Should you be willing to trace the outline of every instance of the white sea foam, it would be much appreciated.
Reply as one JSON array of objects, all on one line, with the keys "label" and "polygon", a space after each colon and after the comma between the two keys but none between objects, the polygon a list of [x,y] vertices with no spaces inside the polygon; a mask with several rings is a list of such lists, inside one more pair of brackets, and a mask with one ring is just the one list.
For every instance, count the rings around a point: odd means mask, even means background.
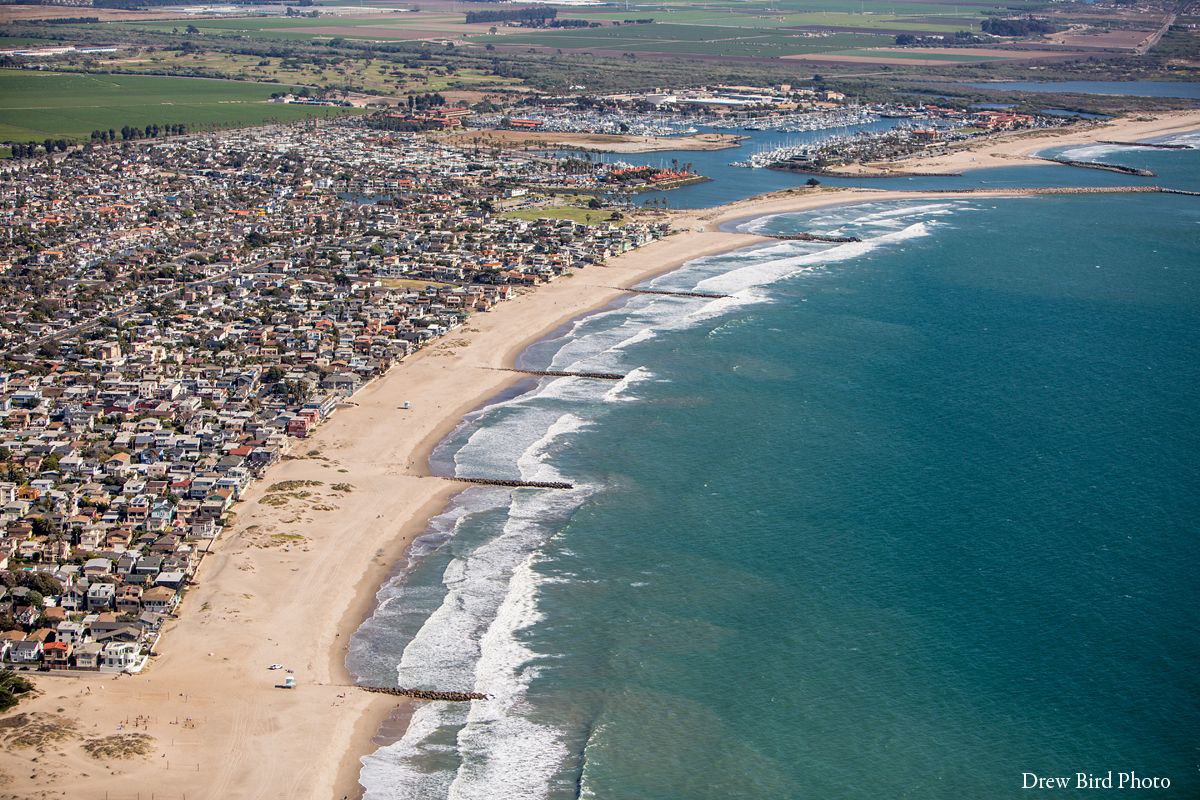
[{"label": "white sea foam", "polygon": [[758,262],[703,280],[696,286],[697,290],[731,294],[778,281],[810,268],[860,257],[882,246],[928,235],[930,228],[927,222],[915,222],[898,231],[888,233],[858,242],[843,243],[823,250]]},{"label": "white sea foam", "polygon": [[1159,143],[1168,144],[1180,144],[1187,145],[1193,149],[1200,148],[1200,132],[1191,132],[1168,136],[1159,140]]},{"label": "white sea foam", "polygon": [[1058,153],[1057,157],[1073,160],[1094,160],[1121,151],[1143,149],[1133,145],[1090,144],[1071,148]]},{"label": "white sea foam", "polygon": [[457,735],[458,750],[463,761],[450,787],[449,797],[455,800],[485,800],[489,798],[537,798],[545,796],[553,776],[568,753],[555,728],[531,721],[527,716],[526,689],[538,670],[530,665],[537,655],[519,639],[521,631],[531,627],[543,617],[537,609],[538,577],[532,566],[534,557],[530,555],[515,570],[506,596],[482,641],[475,690],[490,695],[489,702],[471,704],[466,724]]},{"label": "white sea foam", "polygon": [[612,388],[605,392],[602,399],[608,403],[627,401],[634,399],[627,393],[636,385],[653,379],[653,373],[643,367],[638,367],[626,373],[625,377],[612,386]]},{"label": "white sea foam", "polygon": [[[363,776],[368,798],[419,797],[532,797],[546,783],[564,753],[554,730],[524,718],[524,692],[535,672],[526,665],[535,654],[519,641],[519,632],[537,621],[536,596],[537,578],[530,561],[550,533],[549,524],[580,504],[594,489],[584,486],[565,492],[510,492],[508,514],[501,532],[465,555],[452,559],[443,572],[444,600],[405,648],[397,669],[398,685],[422,688],[473,687],[496,698],[488,703],[472,704],[469,712],[456,703],[422,706],[419,724],[411,725],[401,740],[364,759]],[[587,422],[572,414],[561,414],[514,459],[522,480],[562,480],[548,459],[555,441],[586,428]],[[422,766],[427,758],[456,752],[462,761],[456,776],[432,775]],[[455,748],[439,742],[439,731],[460,727]]]}]

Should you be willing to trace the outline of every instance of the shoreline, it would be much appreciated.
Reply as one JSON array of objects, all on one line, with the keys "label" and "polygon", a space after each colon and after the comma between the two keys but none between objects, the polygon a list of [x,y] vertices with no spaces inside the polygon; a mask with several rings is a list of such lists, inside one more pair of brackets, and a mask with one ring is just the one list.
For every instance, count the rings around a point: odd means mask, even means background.
[{"label": "shoreline", "polygon": [[[236,507],[238,522],[214,544],[184,602],[180,618],[170,622],[161,654],[140,677],[98,675],[36,678],[40,694],[14,711],[71,715],[87,736],[115,733],[122,720],[139,713],[151,717],[145,732],[155,737],[156,756],[139,761],[99,763],[83,755],[78,740],[67,741],[58,752],[6,752],[0,768],[13,777],[2,791],[21,796],[102,796],[104,792],[182,791],[196,798],[359,797],[360,758],[374,750],[381,725],[392,719],[395,736],[411,703],[355,690],[344,660],[351,635],[374,610],[378,590],[403,562],[411,542],[465,485],[429,476],[428,455],[469,413],[528,376],[493,369],[512,365],[530,345],[625,295],[620,289],[677,269],[693,259],[772,242],[768,237],[720,230],[720,226],[767,215],[866,202],[947,197],[945,192],[819,188],[778,192],[712,208],[670,214],[677,234],[515,297],[436,341],[361,390],[309,439],[296,440],[291,457],[273,466]],[[321,480],[316,499],[336,508],[324,511],[301,499],[280,507],[260,502],[272,483],[287,480]],[[297,689],[278,692],[265,665],[276,661],[296,670]],[[1021,190],[991,190],[961,196],[1021,197]],[[351,483],[351,492],[330,494],[327,483]],[[1092,127],[1088,135],[1114,137],[1112,128]],[[195,720],[194,728],[179,728],[183,719]],[[413,402],[412,410],[399,410],[405,399]]]},{"label": "shoreline", "polygon": [[[358,677],[350,672],[345,662],[349,638],[371,615],[377,606],[378,591],[407,564],[411,547],[416,538],[427,529],[431,519],[444,511],[454,497],[470,486],[446,482],[447,489],[409,519],[394,545],[394,556],[386,562],[391,565],[373,580],[369,572],[360,583],[363,592],[355,606],[348,610],[339,635],[345,634],[343,644],[330,656],[349,683],[357,682]],[[361,759],[382,746],[378,741],[380,728],[388,721],[398,722],[385,738],[389,742],[397,741],[402,737],[415,706],[413,700],[401,700],[395,709],[385,708],[387,701],[364,713],[356,725],[347,755],[343,760],[333,796],[355,800],[362,797],[364,791],[358,780],[361,767]],[[461,423],[466,414],[491,404],[496,397],[530,376],[518,373],[501,373],[503,378],[486,392],[466,401],[427,434],[412,454],[410,468],[431,477],[430,460],[433,452]],[[513,343],[500,353],[498,367],[514,368],[523,353],[531,346],[555,335],[575,320],[599,312],[626,294],[618,289],[607,289],[592,306],[568,312],[544,324],[542,328]],[[703,247],[696,255],[673,255],[659,266],[637,272],[628,283],[633,285],[673,271],[693,259],[732,251],[763,243],[764,237],[736,233],[738,240]],[[741,237],[758,240],[742,242]],[[684,234],[674,234],[667,242]],[[588,267],[589,271],[606,267]],[[402,724],[394,717],[403,717]]]}]

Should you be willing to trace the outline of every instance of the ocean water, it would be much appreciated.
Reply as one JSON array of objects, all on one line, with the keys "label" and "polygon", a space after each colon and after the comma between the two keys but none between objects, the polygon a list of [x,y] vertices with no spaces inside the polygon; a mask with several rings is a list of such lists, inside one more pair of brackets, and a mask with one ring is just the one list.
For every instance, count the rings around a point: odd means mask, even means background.
[{"label": "ocean water", "polygon": [[[404,737],[365,758],[360,777],[369,800],[497,798],[747,798],[1002,798],[1023,796],[1023,772],[1045,777],[1128,772],[1171,779],[1172,788],[1142,794],[1166,798],[1198,797],[1200,482],[1197,386],[1200,382],[1200,201],[1182,195],[1098,195],[893,201],[748,220],[746,230],[854,234],[864,241],[834,246],[782,241],[689,263],[650,285],[729,294],[718,300],[639,296],[579,320],[526,352],[525,364],[623,372],[622,382],[558,379],[527,382],[475,412],[438,448],[432,463],[442,472],[571,481],[572,491],[470,489],[438,517],[379,595],[379,608],[353,638],[349,666],[366,682],[491,693],[487,702],[420,704]],[[1200,184],[1200,151],[1104,150],[1094,158],[1148,159],[1171,185]]]}]

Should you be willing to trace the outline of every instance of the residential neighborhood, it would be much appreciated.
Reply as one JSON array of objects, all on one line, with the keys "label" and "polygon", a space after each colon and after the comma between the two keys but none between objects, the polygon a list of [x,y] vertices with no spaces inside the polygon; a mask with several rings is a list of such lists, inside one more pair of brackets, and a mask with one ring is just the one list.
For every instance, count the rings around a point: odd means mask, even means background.
[{"label": "residential neighborhood", "polygon": [[145,666],[211,543],[230,525],[236,504],[251,484],[370,381],[429,343],[521,291],[666,236],[668,226],[598,210],[594,220],[505,216],[506,206],[535,204],[539,187],[584,182],[601,185],[622,167],[598,164],[583,176],[577,163],[448,146],[356,122],[272,128],[91,148],[20,166],[0,188],[0,344],[5,354],[0,370],[0,659],[15,668],[136,672]]}]

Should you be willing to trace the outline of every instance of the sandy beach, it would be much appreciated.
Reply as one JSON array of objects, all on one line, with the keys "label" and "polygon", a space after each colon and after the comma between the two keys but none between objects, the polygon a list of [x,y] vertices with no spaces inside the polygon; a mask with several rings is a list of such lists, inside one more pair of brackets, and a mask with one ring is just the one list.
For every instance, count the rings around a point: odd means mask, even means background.
[{"label": "sandy beach", "polygon": [[[427,453],[471,410],[521,377],[504,370],[527,345],[570,320],[620,298],[619,290],[695,258],[761,243],[764,238],[718,229],[733,220],[837,204],[946,195],[874,190],[799,189],[671,217],[680,234],[535,289],[480,315],[363,389],[310,438],[296,441],[289,458],[271,468],[236,508],[238,522],[213,547],[149,668],[139,676],[37,676],[39,695],[16,710],[58,720],[66,736],[43,753],[28,749],[0,754],[0,798],[180,798],[341,798],[358,796],[359,757],[372,751],[379,726],[397,709],[396,700],[355,690],[344,666],[346,642],[372,608],[375,592],[403,556],[410,541],[463,485],[427,475]],[[1069,140],[1134,139],[1200,126],[1200,112],[1180,112],[1148,122],[1098,126],[1060,138],[990,143],[975,157],[1002,160],[1000,153],[1024,153]],[[151,756],[120,761],[96,761],[82,750],[85,738],[137,731],[154,737]],[[283,673],[266,669],[275,662],[295,671],[297,689],[274,688]]]}]

